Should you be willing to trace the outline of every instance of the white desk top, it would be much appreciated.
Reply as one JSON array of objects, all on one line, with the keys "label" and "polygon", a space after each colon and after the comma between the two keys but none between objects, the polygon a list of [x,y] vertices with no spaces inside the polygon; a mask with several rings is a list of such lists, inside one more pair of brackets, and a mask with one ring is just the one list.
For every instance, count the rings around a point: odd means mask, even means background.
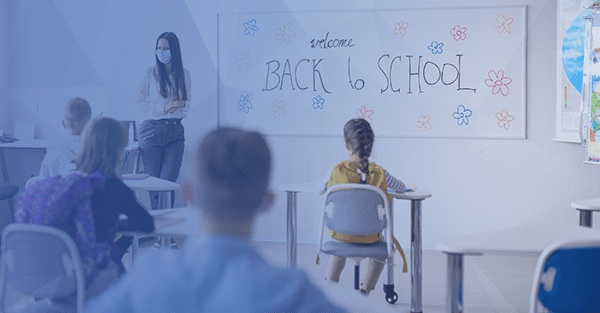
[{"label": "white desk top", "polygon": [[123,181],[126,186],[133,190],[158,191],[174,191],[180,189],[180,185],[166,180],[150,176],[143,179],[124,179]]},{"label": "white desk top", "polygon": [[52,145],[52,141],[45,139],[35,139],[31,140],[22,140],[16,141],[9,143],[0,143],[0,149],[3,148],[9,148],[32,149],[46,149],[50,147]]},{"label": "white desk top", "polygon": [[[317,187],[317,183],[291,183],[289,184],[283,184],[279,185],[278,189],[282,191],[293,192],[318,193]],[[416,200],[422,200],[428,198],[432,196],[432,194],[426,191],[417,188],[417,190],[403,193],[388,193],[395,198],[399,199]]]},{"label": "white desk top", "polygon": [[150,235],[170,237],[184,237],[202,232],[201,215],[198,208],[179,208],[177,209],[154,210],[149,212],[153,217],[154,215],[155,231]]},{"label": "white desk top", "polygon": [[600,211],[600,198],[595,198],[593,199],[579,200],[571,202],[571,207],[576,209],[583,210]]},{"label": "white desk top", "polygon": [[438,243],[436,248],[444,252],[459,254],[481,254],[485,253],[500,254],[511,254],[525,256],[539,256],[543,251],[547,247],[553,243],[561,241],[578,240],[600,240],[600,231],[595,229],[573,225],[553,223],[531,223],[508,228],[472,235],[445,240]]}]

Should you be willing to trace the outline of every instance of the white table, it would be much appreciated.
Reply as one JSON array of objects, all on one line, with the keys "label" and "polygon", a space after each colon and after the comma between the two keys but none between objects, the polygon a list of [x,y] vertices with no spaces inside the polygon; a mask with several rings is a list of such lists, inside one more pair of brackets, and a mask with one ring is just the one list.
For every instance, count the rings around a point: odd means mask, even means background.
[{"label": "white table", "polygon": [[137,255],[139,248],[139,239],[144,236],[161,237],[161,249],[165,249],[169,248],[168,239],[175,237],[183,238],[200,232],[202,228],[201,223],[201,216],[198,208],[174,208],[176,209],[153,210],[148,213],[154,217],[155,228],[154,232],[150,233],[134,232],[119,232],[119,234],[134,236],[130,258],[130,267],[133,266],[134,259]]},{"label": "white table", "polygon": [[[411,200],[411,282],[412,286],[411,303],[411,312],[422,312],[422,250],[421,227],[421,201],[432,196],[429,192],[418,189],[415,191],[397,194],[395,193],[390,193],[395,199]],[[296,267],[297,257],[296,252],[297,238],[297,194],[302,192],[309,193],[318,193],[317,187],[317,183],[296,183],[292,184],[281,184],[278,189],[287,192],[287,245],[288,267]],[[394,282],[394,272],[392,266],[388,266],[388,283]],[[393,203],[390,203],[391,210],[393,215]],[[393,264],[393,253],[389,261]],[[393,224],[393,216],[390,219]]]},{"label": "white table", "polygon": [[590,240],[600,240],[600,231],[575,225],[548,223],[531,223],[478,234],[445,240],[438,243],[437,248],[447,254],[447,284],[446,311],[450,313],[463,312],[462,294],[463,286],[463,255],[497,254],[521,256],[539,256],[550,244],[560,241],[592,239]]},{"label": "white table", "polygon": [[181,188],[180,184],[172,182],[152,176],[149,176],[143,179],[124,179],[123,181],[126,186],[135,191],[148,191],[165,192],[167,196],[167,206],[171,207],[171,191],[175,191]]},{"label": "white table", "polygon": [[600,211],[600,198],[595,198],[593,199],[579,200],[571,202],[571,207],[576,209],[580,211],[580,226],[592,227],[592,211]]}]

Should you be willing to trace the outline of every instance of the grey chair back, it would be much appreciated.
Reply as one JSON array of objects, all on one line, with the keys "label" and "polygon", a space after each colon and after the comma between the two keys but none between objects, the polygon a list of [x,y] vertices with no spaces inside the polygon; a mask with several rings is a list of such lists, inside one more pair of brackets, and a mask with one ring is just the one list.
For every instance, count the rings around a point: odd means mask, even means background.
[{"label": "grey chair back", "polygon": [[73,239],[65,232],[59,229],[48,226],[24,224],[10,224],[4,230],[2,236],[2,261],[1,265],[2,279],[0,286],[2,290],[0,297],[0,309],[4,311],[4,304],[7,284],[9,284],[19,292],[35,298],[46,298],[53,299],[65,297],[77,292],[76,312],[82,312],[85,299],[85,278],[79,252]]},{"label": "grey chair back", "polygon": [[385,211],[387,198],[381,196],[378,192],[369,187],[378,188],[369,185],[353,184],[345,184],[344,186],[340,185],[331,186],[331,192],[327,193],[325,204],[325,223],[328,228],[336,232],[351,235],[366,235],[380,232],[386,226],[386,216]]}]

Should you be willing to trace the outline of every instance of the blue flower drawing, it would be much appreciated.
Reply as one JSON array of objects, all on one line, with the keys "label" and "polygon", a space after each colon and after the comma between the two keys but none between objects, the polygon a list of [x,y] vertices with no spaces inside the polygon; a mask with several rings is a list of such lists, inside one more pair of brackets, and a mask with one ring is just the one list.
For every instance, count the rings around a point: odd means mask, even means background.
[{"label": "blue flower drawing", "polygon": [[443,51],[442,47],[445,45],[443,43],[439,43],[435,41],[432,41],[431,45],[427,48],[433,53],[431,54],[441,54]]},{"label": "blue flower drawing", "polygon": [[466,109],[463,105],[459,105],[456,112],[453,113],[453,117],[457,120],[457,124],[460,126],[464,124],[468,126],[469,122],[468,117],[472,117],[472,110],[468,109]]},{"label": "blue flower drawing", "polygon": [[313,98],[313,108],[316,109],[323,109],[323,104],[324,106],[325,99],[324,99],[319,95],[317,95],[317,96]]},{"label": "blue flower drawing", "polygon": [[252,104],[249,100],[249,96],[247,95],[242,95],[241,97],[240,95],[240,99],[238,102],[238,110],[246,113],[250,112],[248,111],[253,108]]},{"label": "blue flower drawing", "polygon": [[254,19],[250,20],[248,20],[244,25],[245,30],[244,31],[244,35],[250,35],[252,38],[255,34],[255,32],[259,31],[258,27],[256,25],[256,20]]}]

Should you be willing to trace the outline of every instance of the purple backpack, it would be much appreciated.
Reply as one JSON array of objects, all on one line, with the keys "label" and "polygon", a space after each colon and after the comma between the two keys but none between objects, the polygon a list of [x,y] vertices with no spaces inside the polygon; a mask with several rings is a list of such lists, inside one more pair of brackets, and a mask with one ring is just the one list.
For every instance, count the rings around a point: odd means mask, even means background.
[{"label": "purple backpack", "polygon": [[14,223],[43,225],[56,227],[68,233],[74,240],[78,248],[82,261],[84,272],[89,283],[96,274],[98,269],[105,268],[110,258],[111,245],[107,243],[97,243],[95,226],[92,208],[92,196],[96,188],[103,188],[107,177],[100,173],[85,175],[81,173],[77,173],[64,177],[59,176],[49,177],[36,183],[23,191],[17,202],[14,219]]}]

